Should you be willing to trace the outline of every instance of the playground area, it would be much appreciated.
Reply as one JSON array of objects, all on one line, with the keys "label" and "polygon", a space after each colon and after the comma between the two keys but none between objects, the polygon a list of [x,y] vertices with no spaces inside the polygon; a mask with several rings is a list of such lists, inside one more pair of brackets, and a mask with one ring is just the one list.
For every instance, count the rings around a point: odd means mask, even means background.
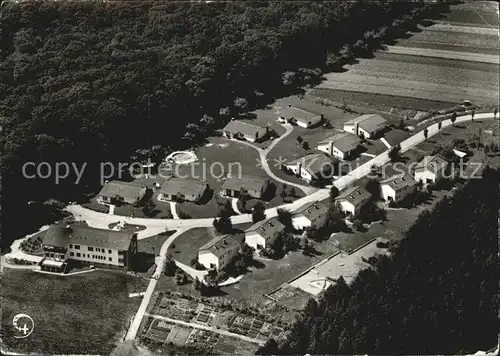
[{"label": "playground area", "polygon": [[198,158],[194,152],[188,151],[175,151],[167,156],[166,159],[167,162],[178,164],[187,164],[192,163],[198,161]]},{"label": "playground area", "polygon": [[343,277],[348,284],[352,282],[358,273],[362,270],[370,267],[370,262],[377,254],[388,254],[387,250],[376,246],[380,242],[387,242],[387,240],[380,238],[375,239],[351,254],[341,252],[326,260],[317,265],[308,272],[289,283],[290,286],[300,289],[316,297],[324,290],[334,283],[336,279]]}]

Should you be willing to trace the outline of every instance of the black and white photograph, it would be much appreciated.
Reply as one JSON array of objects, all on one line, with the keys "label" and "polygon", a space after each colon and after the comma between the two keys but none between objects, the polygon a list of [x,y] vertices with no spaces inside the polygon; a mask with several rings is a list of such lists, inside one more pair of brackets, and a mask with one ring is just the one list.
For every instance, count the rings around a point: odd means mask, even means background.
[{"label": "black and white photograph", "polygon": [[394,355],[457,355],[492,356],[500,354],[499,268],[500,213],[500,26],[498,1],[394,0],[267,0],[0,0],[0,354],[17,356]]}]

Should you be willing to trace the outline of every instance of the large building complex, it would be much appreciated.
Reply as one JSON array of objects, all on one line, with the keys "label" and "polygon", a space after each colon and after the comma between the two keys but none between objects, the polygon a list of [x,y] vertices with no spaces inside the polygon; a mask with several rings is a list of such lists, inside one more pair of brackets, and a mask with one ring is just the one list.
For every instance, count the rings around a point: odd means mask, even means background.
[{"label": "large building complex", "polygon": [[71,224],[73,225],[63,225],[57,224],[50,226],[46,233],[42,244],[43,254],[44,258],[41,263],[42,270],[54,272],[63,272],[70,260],[78,261],[86,264],[112,268],[117,268],[130,269],[134,255],[137,251],[137,235],[128,230],[117,231],[92,228],[85,225]]}]

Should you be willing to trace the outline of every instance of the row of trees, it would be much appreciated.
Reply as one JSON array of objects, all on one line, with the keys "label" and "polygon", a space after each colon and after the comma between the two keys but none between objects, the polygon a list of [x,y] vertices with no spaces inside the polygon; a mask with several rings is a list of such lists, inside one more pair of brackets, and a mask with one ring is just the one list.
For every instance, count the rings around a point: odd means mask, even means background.
[{"label": "row of trees", "polygon": [[487,167],[483,172],[483,178],[468,181],[452,198],[443,198],[432,211],[425,210],[395,248],[391,256],[379,256],[375,270],[363,270],[349,286],[341,277],[335,285],[327,289],[318,301],[310,300],[285,340],[278,343],[272,340],[259,350],[258,354],[443,354],[455,354],[472,353],[480,349],[487,349],[497,344],[498,326],[497,302],[498,280],[498,204],[500,172]]}]

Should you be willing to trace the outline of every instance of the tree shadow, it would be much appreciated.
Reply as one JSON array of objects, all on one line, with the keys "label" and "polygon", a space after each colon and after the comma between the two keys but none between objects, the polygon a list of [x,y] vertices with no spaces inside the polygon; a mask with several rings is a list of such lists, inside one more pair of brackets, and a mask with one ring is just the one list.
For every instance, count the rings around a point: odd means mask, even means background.
[{"label": "tree shadow", "polygon": [[277,189],[277,187],[275,183],[271,182],[268,186],[266,190],[262,196],[262,200],[266,201],[267,202],[271,201],[276,195]]},{"label": "tree shadow", "polygon": [[214,196],[215,193],[213,188],[208,187],[198,202],[195,203],[198,205],[204,205],[208,203]]}]

